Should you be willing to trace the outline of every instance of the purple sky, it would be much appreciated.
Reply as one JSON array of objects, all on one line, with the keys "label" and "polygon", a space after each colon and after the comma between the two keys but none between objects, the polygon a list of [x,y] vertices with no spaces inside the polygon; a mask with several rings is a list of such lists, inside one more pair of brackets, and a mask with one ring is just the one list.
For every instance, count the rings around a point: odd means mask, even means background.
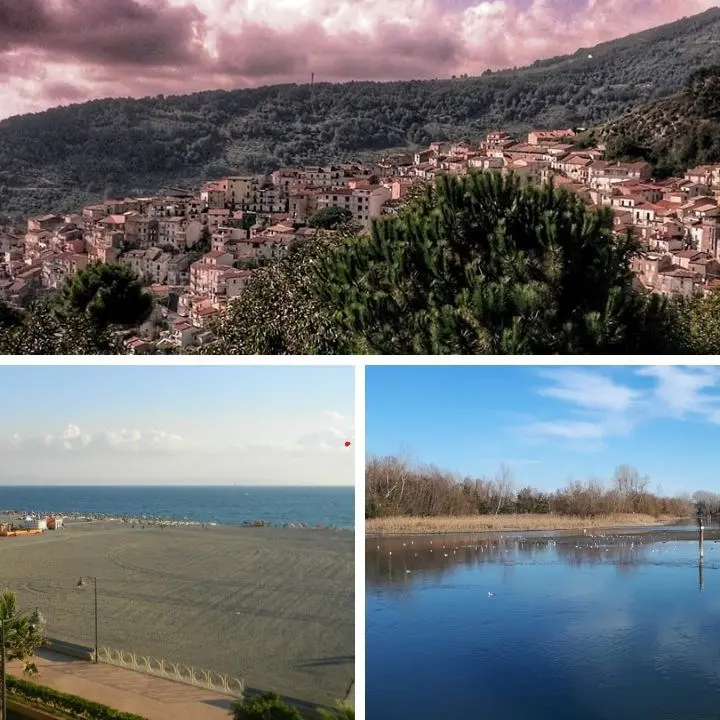
[{"label": "purple sky", "polygon": [[377,80],[441,77],[528,64],[536,59],[562,54],[700,12],[716,4],[715,0],[572,0],[492,0],[484,3],[476,0],[0,0],[0,117],[101,97],[167,94],[308,80],[313,71],[318,81]]}]

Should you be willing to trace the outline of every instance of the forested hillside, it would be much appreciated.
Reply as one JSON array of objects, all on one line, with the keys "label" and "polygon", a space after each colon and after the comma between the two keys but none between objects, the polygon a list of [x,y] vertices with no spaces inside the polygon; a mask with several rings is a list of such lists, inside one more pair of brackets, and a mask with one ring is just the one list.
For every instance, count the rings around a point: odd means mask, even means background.
[{"label": "forested hillside", "polygon": [[678,92],[693,71],[720,62],[720,9],[715,8],[699,15],[566,56],[540,61],[527,68],[452,79],[426,81],[272,86],[247,90],[203,92],[185,96],[101,100],[0,121],[0,213],[60,210],[105,196],[156,190],[167,184],[194,183],[230,172],[258,172],[289,164],[348,159],[389,148],[478,135],[493,127],[523,132],[532,127],[590,126],[610,119],[634,106]]},{"label": "forested hillside", "polygon": [[645,159],[656,165],[656,175],[663,176],[682,174],[687,168],[701,164],[720,162],[720,65],[700,69],[690,77],[684,90],[668,98],[638,107],[599,127],[589,134],[588,140],[601,139],[607,144],[607,156],[612,159],[625,160]]}]

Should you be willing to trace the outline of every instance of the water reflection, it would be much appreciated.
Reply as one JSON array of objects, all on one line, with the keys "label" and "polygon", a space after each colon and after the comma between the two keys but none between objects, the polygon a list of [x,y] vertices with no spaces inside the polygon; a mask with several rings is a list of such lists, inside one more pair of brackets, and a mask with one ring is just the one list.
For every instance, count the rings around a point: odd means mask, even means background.
[{"label": "water reflection", "polygon": [[372,538],[366,540],[367,622],[367,720],[487,717],[496,720],[576,720],[581,717],[602,720],[676,720],[679,716],[700,720],[716,720],[720,689],[720,582],[720,528],[706,529],[701,547],[696,527],[574,533],[508,533]]},{"label": "water reflection", "polygon": [[[555,533],[549,538],[516,533],[478,534],[457,534],[441,536],[383,537],[368,538],[366,542],[366,585],[385,589],[402,588],[418,580],[439,579],[455,572],[458,567],[477,568],[488,563],[499,563],[511,570],[514,565],[540,564],[559,561],[576,569],[587,565],[612,564],[619,573],[628,573],[647,563],[660,562],[666,554],[664,546],[669,543],[686,541],[698,537],[697,529],[688,528],[678,531],[665,531],[617,532],[589,531],[579,536]],[[720,560],[720,528],[705,529],[704,542],[700,546],[700,560],[705,547],[717,547]],[[700,561],[699,572],[701,590],[703,569]]]}]

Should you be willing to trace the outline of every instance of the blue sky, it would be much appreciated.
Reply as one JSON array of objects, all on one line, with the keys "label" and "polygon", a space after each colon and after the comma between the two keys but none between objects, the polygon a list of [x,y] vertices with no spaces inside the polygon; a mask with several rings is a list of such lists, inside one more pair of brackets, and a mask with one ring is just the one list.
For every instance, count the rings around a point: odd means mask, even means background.
[{"label": "blue sky", "polygon": [[0,484],[20,482],[98,484],[148,482],[156,484],[353,484],[353,452],[344,447],[344,440],[353,440],[354,396],[354,371],[353,367],[142,366],[6,366],[0,366],[0,383],[4,412],[0,412]]},{"label": "blue sky", "polygon": [[366,443],[368,455],[400,454],[462,474],[490,477],[504,463],[510,467],[517,482],[548,490],[562,486],[571,479],[610,478],[618,464],[631,464],[650,479],[650,488],[670,495],[702,489],[720,491],[720,469],[716,460],[720,439],[720,368],[684,367],[389,367],[378,366],[366,368]]}]

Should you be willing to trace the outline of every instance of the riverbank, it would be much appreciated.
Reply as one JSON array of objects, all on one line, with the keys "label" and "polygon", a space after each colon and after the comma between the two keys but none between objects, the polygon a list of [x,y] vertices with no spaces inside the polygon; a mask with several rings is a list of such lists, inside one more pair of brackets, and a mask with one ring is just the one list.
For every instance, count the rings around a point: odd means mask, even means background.
[{"label": "riverbank", "polygon": [[463,533],[503,531],[542,531],[633,527],[638,526],[658,526],[680,524],[687,524],[693,520],[666,516],[657,517],[641,514],[625,514],[617,513],[591,518],[542,514],[454,516],[420,517],[386,517],[366,520],[366,535],[401,535]]},{"label": "riverbank", "polygon": [[39,609],[47,622],[47,635],[91,647],[94,643],[92,581],[83,590],[76,587],[79,576],[97,577],[99,645],[243,678],[248,688],[273,691],[310,703],[329,704],[343,697],[354,674],[354,534],[348,531],[229,526],[159,526],[107,521],[69,522],[63,531],[48,531],[37,537],[0,538],[2,585],[16,591],[21,608]]}]

